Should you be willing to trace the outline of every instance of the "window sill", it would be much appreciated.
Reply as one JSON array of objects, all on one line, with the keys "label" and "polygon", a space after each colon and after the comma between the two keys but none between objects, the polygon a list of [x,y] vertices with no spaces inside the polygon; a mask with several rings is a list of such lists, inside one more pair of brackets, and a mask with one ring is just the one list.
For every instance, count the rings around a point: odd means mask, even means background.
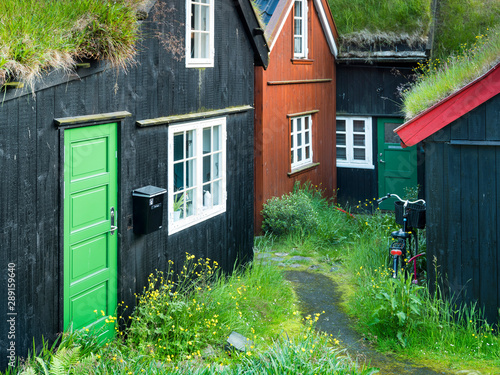
[{"label": "window sill", "polygon": [[375,169],[374,165],[372,164],[357,164],[353,163],[349,164],[337,163],[337,168],[342,168],[361,169]]},{"label": "window sill", "polygon": [[314,62],[314,60],[312,59],[296,58],[292,58],[291,60],[292,64],[297,65],[312,65]]},{"label": "window sill", "polygon": [[316,163],[311,163],[303,166],[299,168],[287,173],[288,177],[293,177],[297,175],[308,171],[314,169],[321,164],[318,162]]}]

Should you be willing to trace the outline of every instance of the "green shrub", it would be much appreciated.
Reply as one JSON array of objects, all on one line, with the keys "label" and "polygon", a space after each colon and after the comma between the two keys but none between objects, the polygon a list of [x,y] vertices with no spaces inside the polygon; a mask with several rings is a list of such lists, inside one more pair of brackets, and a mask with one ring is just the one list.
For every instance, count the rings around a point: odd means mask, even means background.
[{"label": "green shrub", "polygon": [[307,235],[313,233],[317,228],[319,223],[318,216],[311,197],[304,189],[299,189],[291,193],[284,195],[280,198],[276,197],[271,198],[265,203],[262,211],[263,219],[262,229],[266,233],[270,233],[280,236],[295,233]]}]

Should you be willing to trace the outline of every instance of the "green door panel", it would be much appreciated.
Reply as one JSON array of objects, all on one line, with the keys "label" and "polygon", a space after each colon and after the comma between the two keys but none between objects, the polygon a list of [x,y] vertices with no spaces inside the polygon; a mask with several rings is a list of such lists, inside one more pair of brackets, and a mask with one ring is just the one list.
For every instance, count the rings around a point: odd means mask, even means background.
[{"label": "green door panel", "polygon": [[117,217],[117,124],[105,124],[65,130],[64,135],[64,312],[64,329],[79,329],[95,327],[101,329],[103,337],[112,337],[114,330],[114,325],[105,323],[108,317],[115,314],[117,302],[117,235],[111,232],[112,222],[112,209]]},{"label": "green door panel", "polygon": [[[377,128],[378,150],[377,156],[378,172],[378,192],[380,197],[389,193],[393,193],[397,194],[404,199],[406,194],[406,188],[413,188],[417,186],[417,159],[416,146],[405,148],[401,147],[399,137],[392,131],[402,123],[402,119],[384,119],[382,118],[377,120]],[[384,201],[380,205],[380,209],[394,209],[394,199]]]}]

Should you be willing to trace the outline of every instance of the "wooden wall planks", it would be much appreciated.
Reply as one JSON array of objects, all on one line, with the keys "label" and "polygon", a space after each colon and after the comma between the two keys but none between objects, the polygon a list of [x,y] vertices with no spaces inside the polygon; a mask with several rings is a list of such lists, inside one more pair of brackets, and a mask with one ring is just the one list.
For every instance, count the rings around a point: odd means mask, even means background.
[{"label": "wooden wall planks", "polygon": [[[168,129],[166,125],[143,128],[136,127],[135,121],[170,115],[221,109],[243,105],[252,106],[254,59],[252,47],[233,3],[227,0],[216,2],[216,24],[226,25],[217,29],[215,67],[203,69],[185,69],[185,61],[176,61],[170,52],[163,49],[151,33],[139,48],[138,64],[129,68],[127,72],[102,68],[101,63],[92,63],[90,70],[80,69],[82,79],[44,85],[36,94],[36,98],[25,92],[4,96],[0,105],[0,224],[0,239],[2,256],[0,287],[3,294],[7,289],[7,262],[15,263],[18,271],[16,280],[18,311],[16,350],[18,355],[25,356],[33,341],[39,348],[42,336],[52,342],[62,329],[63,231],[62,194],[64,129],[57,129],[53,119],[128,110],[133,116],[124,119],[118,126],[119,148],[119,209],[118,301],[125,301],[130,313],[135,300],[134,292],[140,293],[150,273],[166,268],[168,260],[174,260],[179,268],[187,252],[218,261],[226,271],[231,271],[237,260],[249,260],[253,253],[253,110],[249,110],[227,115],[227,212],[171,236],[167,234],[167,215],[164,209],[164,229],[149,235],[137,235],[133,233],[131,190],[150,184],[167,187],[167,143]],[[7,348],[7,325],[4,319],[0,324],[0,348]],[[185,3],[177,1],[178,17],[184,17]],[[2,351],[0,358],[0,371],[6,367],[6,357]],[[151,21],[145,21],[141,26],[151,32],[154,28]]]},{"label": "wooden wall planks", "polygon": [[[443,278],[442,282],[444,290],[459,301],[476,302],[484,309],[486,316],[491,323],[498,323],[498,309],[500,305],[500,237],[498,211],[500,204],[500,146],[480,143],[497,140],[498,132],[486,123],[498,107],[498,95],[450,124],[440,132],[425,140],[426,156],[426,199],[428,204],[427,227],[427,252],[429,281],[435,280],[433,258],[436,257],[438,269]],[[472,145],[455,145],[448,143],[453,140],[474,141]]]}]

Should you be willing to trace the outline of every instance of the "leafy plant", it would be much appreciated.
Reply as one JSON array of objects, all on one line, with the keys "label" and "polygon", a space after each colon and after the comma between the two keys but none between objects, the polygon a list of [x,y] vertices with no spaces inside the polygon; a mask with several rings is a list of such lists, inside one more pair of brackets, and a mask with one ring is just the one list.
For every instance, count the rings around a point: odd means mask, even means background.
[{"label": "leafy plant", "polygon": [[319,223],[317,214],[310,195],[302,189],[296,188],[294,192],[284,195],[280,198],[274,197],[268,200],[263,206],[262,214],[263,218],[262,228],[265,233],[271,233],[275,235],[280,236],[296,233],[307,235],[315,231]]}]

